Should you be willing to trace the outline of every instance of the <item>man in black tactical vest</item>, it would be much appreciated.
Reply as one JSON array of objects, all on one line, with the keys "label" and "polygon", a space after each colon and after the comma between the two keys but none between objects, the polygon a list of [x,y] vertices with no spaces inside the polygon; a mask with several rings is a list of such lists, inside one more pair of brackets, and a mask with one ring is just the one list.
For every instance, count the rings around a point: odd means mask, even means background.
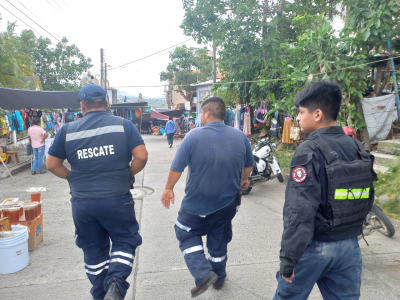
[{"label": "man in black tactical vest", "polygon": [[296,95],[294,102],[299,109],[297,118],[302,131],[311,133],[310,137],[298,147],[290,165],[291,169],[290,178],[287,184],[283,214],[284,224],[281,246],[280,261],[280,270],[277,274],[278,285],[274,299],[307,299],[316,282],[324,299],[359,299],[360,295],[362,259],[357,237],[362,234],[362,223],[372,206],[374,199],[373,181],[377,179],[373,166],[374,157],[368,153],[358,141],[346,135],[341,127],[337,126],[336,122],[341,105],[342,95],[339,84],[327,81],[311,83]]},{"label": "man in black tactical vest", "polygon": [[[71,192],[72,213],[75,225],[76,245],[82,249],[84,253],[85,271],[92,285],[91,293],[95,300],[123,299],[130,285],[126,280],[132,270],[136,247],[143,242],[138,232],[139,226],[135,216],[134,203],[130,190],[135,175],[141,171],[146,164],[148,155],[142,138],[132,122],[119,117],[114,116],[107,111],[108,103],[105,90],[101,86],[94,84],[86,84],[79,92],[78,100],[81,104],[81,109],[84,117],[62,127],[56,136],[53,144],[49,151],[47,162],[47,168],[58,177],[68,180]],[[71,170],[62,163],[66,158],[70,164]],[[110,257],[110,239],[112,244]]]}]

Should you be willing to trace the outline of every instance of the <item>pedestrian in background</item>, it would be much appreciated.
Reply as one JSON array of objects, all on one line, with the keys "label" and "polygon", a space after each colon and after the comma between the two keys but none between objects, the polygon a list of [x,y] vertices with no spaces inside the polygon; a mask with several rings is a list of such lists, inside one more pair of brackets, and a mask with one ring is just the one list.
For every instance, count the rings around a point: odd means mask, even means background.
[{"label": "pedestrian in background", "polygon": [[42,170],[43,166],[43,160],[45,149],[45,140],[48,136],[48,133],[44,129],[39,126],[40,122],[40,118],[33,118],[32,122],[32,126],[28,128],[28,135],[29,141],[32,147],[34,155],[34,159],[31,171],[32,175],[39,174],[43,174],[47,172]]},{"label": "pedestrian in background", "polygon": [[280,270],[277,274],[278,285],[274,299],[288,299],[303,300],[307,299],[316,282],[325,300],[342,299],[354,300],[360,298],[362,259],[357,237],[362,234],[362,225],[374,201],[374,193],[373,180],[377,180],[373,167],[373,156],[366,152],[360,142],[346,135],[336,121],[341,107],[342,95],[340,87],[337,83],[323,81],[310,84],[296,95],[294,103],[299,109],[298,120],[302,132],[311,133],[310,137],[297,148],[294,156],[290,163],[291,171],[286,190],[283,214],[284,226],[282,237],[280,259]]},{"label": "pedestrian in background", "polygon": [[[139,225],[135,216],[134,202],[130,190],[134,175],[140,172],[146,164],[148,155],[143,140],[134,124],[130,121],[114,116],[107,111],[109,104],[106,98],[106,91],[100,86],[92,83],[84,86],[79,92],[78,97],[84,117],[68,124],[60,129],[49,152],[47,163],[47,168],[57,176],[68,180],[71,191],[72,214],[75,225],[76,245],[84,251],[85,271],[92,285],[91,293],[95,300],[119,300],[125,297],[129,284],[126,280],[132,271],[136,248],[143,242],[139,232]],[[62,163],[66,158],[70,164],[71,170]],[[110,239],[112,246],[110,250]]]},{"label": "pedestrian in background", "polygon": [[169,143],[170,148],[172,148],[173,144],[173,140],[175,133],[178,129],[172,117],[169,117],[169,121],[166,124],[165,129],[167,137],[168,145]]},{"label": "pedestrian in background", "polygon": [[[217,290],[222,289],[226,277],[227,247],[232,238],[232,221],[240,205],[241,189],[249,186],[249,176],[254,164],[254,160],[250,143],[244,133],[230,126],[225,125],[223,121],[225,116],[225,105],[223,99],[216,97],[211,97],[203,102],[201,108],[201,122],[203,126],[190,131],[180,145],[172,164],[167,183],[161,199],[163,206],[168,209],[175,200],[173,190],[183,171],[188,166],[188,172],[185,193],[175,226],[176,237],[179,241],[179,246],[189,270],[195,280],[195,286],[191,291],[191,296],[195,297],[206,291],[211,284]],[[205,234],[207,238],[208,258],[204,253],[202,238]]]}]

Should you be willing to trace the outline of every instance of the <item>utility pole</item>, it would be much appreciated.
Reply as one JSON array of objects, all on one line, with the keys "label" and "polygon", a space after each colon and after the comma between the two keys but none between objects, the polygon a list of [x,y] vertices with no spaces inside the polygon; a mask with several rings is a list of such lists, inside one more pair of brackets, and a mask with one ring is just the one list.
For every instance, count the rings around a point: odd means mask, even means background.
[{"label": "utility pole", "polygon": [[105,76],[105,81],[104,79],[105,87],[105,91],[107,88],[107,63],[105,63],[105,72],[104,70]]},{"label": "utility pole", "polygon": [[103,71],[104,56],[104,52],[102,48],[100,50],[101,68],[101,74],[100,85],[103,86],[103,75],[104,69]]},{"label": "utility pole", "polygon": [[216,66],[216,46],[214,40],[213,42],[213,46],[212,44],[213,50],[213,84],[217,83],[216,82],[217,69]]}]

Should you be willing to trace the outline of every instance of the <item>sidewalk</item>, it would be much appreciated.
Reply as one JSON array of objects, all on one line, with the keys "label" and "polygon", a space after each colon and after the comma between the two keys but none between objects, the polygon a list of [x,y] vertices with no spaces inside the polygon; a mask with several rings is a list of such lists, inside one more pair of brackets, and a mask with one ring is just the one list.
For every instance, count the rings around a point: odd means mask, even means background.
[{"label": "sidewalk", "polygon": [[[16,164],[13,158],[10,159],[10,163],[6,164],[7,168],[11,171],[11,173],[13,176],[18,173],[29,168],[30,168],[30,166],[31,156],[27,156],[26,148],[25,147],[17,150],[18,160],[19,158],[19,163]],[[1,180],[10,176],[3,164],[0,161],[0,180]]]},{"label": "sidewalk", "polygon": [[[1,299],[38,300],[55,299],[59,300],[78,299],[92,299],[89,292],[90,284],[85,274],[83,262],[83,252],[74,245],[74,225],[72,219],[68,183],[49,173],[42,175],[30,175],[29,169],[15,175],[16,184],[9,178],[0,181],[0,189],[2,197],[19,197],[23,200],[29,200],[29,194],[25,193],[26,188],[33,186],[47,186],[47,192],[43,194],[44,232],[44,240],[35,251],[30,252],[30,265],[22,271],[9,275],[0,275]],[[144,136],[149,154],[149,160],[145,170],[136,177],[135,187],[137,191],[143,186],[152,188],[152,194],[134,202],[143,242],[142,246],[137,250],[134,271],[128,280],[131,286],[125,299],[148,300],[164,299],[171,300],[190,299],[190,289],[194,286],[194,282],[186,266],[175,236],[174,224],[184,193],[186,171],[176,185],[175,192],[176,203],[167,211],[162,205],[160,199],[168,174],[170,165],[180,142],[174,141],[174,148],[169,149],[165,138],[158,136]],[[225,287],[220,292],[211,288],[196,299],[224,299],[228,300],[245,299],[272,299],[277,284],[275,276],[279,266],[280,239],[283,227],[282,212],[286,182],[282,184],[275,180],[256,187],[249,195],[244,196],[240,210],[233,222],[233,239],[229,246],[228,275]],[[392,239],[376,233],[367,238],[370,247],[360,240],[364,263],[362,294],[361,299],[381,299],[390,300],[400,299],[400,286],[397,281],[400,276],[400,231],[397,227],[398,231]],[[316,287],[309,299],[323,299]]]}]

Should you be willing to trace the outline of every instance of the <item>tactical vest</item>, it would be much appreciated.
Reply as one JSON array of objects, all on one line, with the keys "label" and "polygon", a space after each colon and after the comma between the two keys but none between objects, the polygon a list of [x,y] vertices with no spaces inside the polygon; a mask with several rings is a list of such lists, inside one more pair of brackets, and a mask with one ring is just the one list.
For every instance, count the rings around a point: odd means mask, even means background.
[{"label": "tactical vest", "polygon": [[130,189],[130,178],[131,176],[129,163],[131,158],[131,154],[128,150],[127,137],[124,126],[124,119],[119,117],[114,116],[105,111],[97,111],[95,112],[89,112],[84,118],[68,124],[64,133],[65,148],[68,160],[71,165],[71,171],[67,178],[70,185],[72,196],[78,198],[109,198],[122,196],[128,193]]},{"label": "tactical vest", "polygon": [[365,150],[359,141],[353,139],[358,149],[358,158],[353,161],[340,161],[337,155],[319,135],[313,135],[308,139],[313,142],[323,155],[325,160],[325,167],[328,180],[327,206],[324,213],[331,211],[331,215],[323,215],[327,220],[331,219],[331,231],[342,231],[354,227],[361,226],[369,211],[374,200],[373,189],[373,181],[376,175],[373,171],[373,165],[374,157]]}]

